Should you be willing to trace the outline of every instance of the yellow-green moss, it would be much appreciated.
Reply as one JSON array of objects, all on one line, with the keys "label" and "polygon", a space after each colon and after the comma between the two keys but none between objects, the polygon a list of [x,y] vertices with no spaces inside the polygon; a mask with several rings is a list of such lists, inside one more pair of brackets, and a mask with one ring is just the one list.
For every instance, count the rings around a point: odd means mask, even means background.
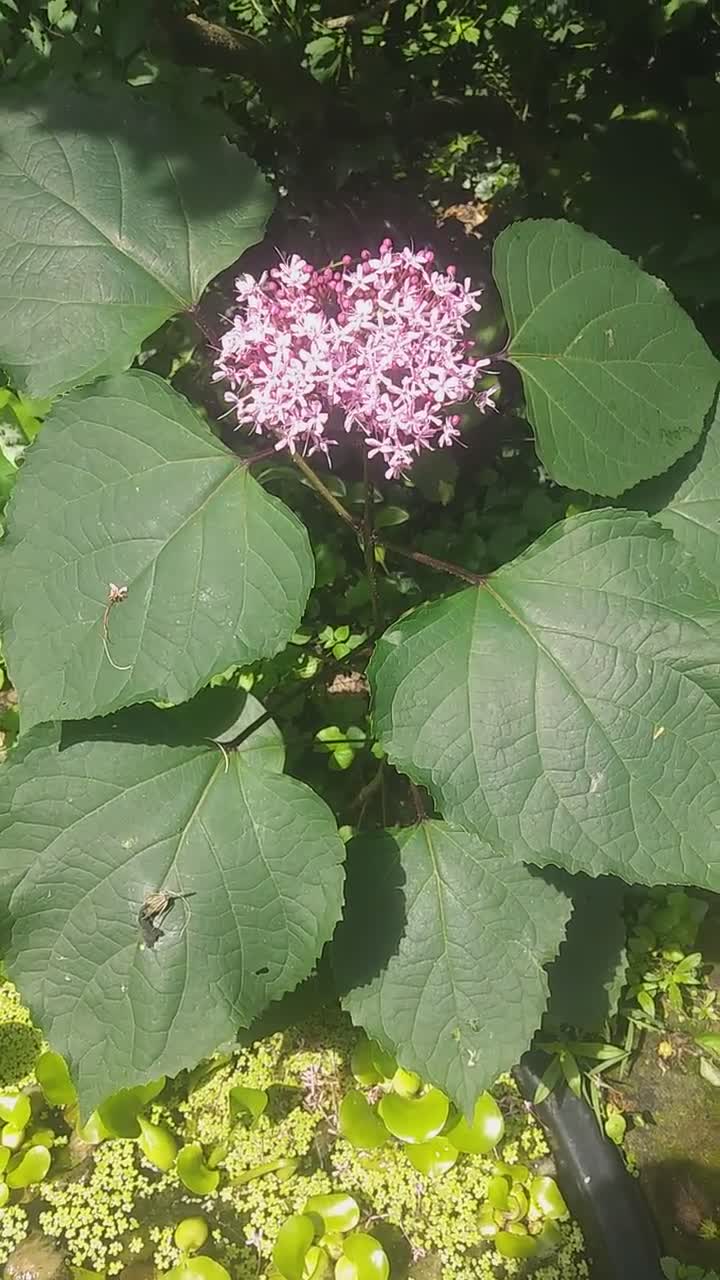
[{"label": "yellow-green moss", "polygon": [[41,1190],[49,1208],[39,1216],[41,1229],[50,1237],[63,1242],[71,1265],[114,1274],[121,1269],[122,1262],[118,1260],[123,1251],[122,1239],[125,1233],[137,1231],[140,1225],[135,1215],[135,1205],[142,1179],[136,1157],[137,1147],[133,1141],[119,1139],[99,1147],[92,1157],[92,1170],[88,1178],[72,1182],[46,1182]]},{"label": "yellow-green moss", "polygon": [[14,1085],[19,1089],[32,1082],[34,1067],[42,1047],[42,1038],[33,1025],[29,1013],[22,1003],[16,988],[8,981],[0,983],[0,1087]]},{"label": "yellow-green moss", "polygon": [[[163,1175],[146,1162],[135,1141],[109,1140],[90,1153],[87,1170],[74,1180],[53,1180],[53,1172],[38,1191],[46,1206],[39,1219],[42,1230],[63,1247],[70,1265],[115,1275],[131,1260],[151,1258],[160,1273],[171,1269],[180,1259],[172,1234],[179,1218],[201,1212],[211,1224],[211,1249],[237,1280],[258,1280],[269,1275],[272,1249],[278,1231],[288,1215],[302,1211],[308,1196],[342,1189],[358,1198],[364,1222],[382,1220],[403,1233],[414,1261],[431,1252],[439,1259],[444,1280],[504,1280],[520,1273],[519,1264],[500,1258],[479,1235],[478,1214],[494,1159],[462,1155],[453,1169],[438,1179],[421,1177],[410,1163],[403,1147],[393,1142],[372,1153],[361,1153],[337,1135],[337,1110],[344,1095],[354,1084],[348,1060],[357,1034],[339,1011],[269,1037],[213,1067],[187,1097],[153,1104],[151,1118],[170,1124],[182,1142],[199,1141],[207,1154],[220,1144],[224,1149],[219,1190],[203,1198],[193,1197],[182,1185],[174,1168]],[[0,985],[0,1076],[5,1070],[7,1083],[23,1083],[29,1076],[41,1042],[10,983]],[[548,1154],[542,1131],[524,1107],[511,1078],[504,1076],[495,1089],[506,1116],[506,1131],[498,1155],[505,1161],[533,1161]],[[574,1224],[564,1225],[561,1248],[532,1272],[536,1280],[580,1280],[587,1275],[581,1236]],[[267,1111],[253,1124],[231,1122],[229,1092],[237,1084],[268,1091]],[[0,1260],[4,1260],[28,1230],[24,1209],[12,1206],[0,1211]],[[7,1057],[3,1060],[3,1011],[8,1026],[17,1024],[31,1033],[25,1058],[9,1039]],[[288,1179],[257,1170],[279,1158],[293,1158],[298,1164]]]},{"label": "yellow-green moss", "polygon": [[29,1229],[27,1215],[21,1205],[8,1205],[0,1210],[0,1265],[5,1263],[17,1245],[21,1243],[27,1235]]}]

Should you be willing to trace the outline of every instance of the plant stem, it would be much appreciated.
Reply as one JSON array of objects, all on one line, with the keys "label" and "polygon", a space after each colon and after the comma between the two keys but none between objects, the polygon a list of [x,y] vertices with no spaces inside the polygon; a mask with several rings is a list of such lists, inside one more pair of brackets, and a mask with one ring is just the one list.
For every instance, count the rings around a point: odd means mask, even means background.
[{"label": "plant stem", "polygon": [[422,795],[416,784],[410,780],[410,787],[418,823],[422,823],[427,817]]},{"label": "plant stem", "polygon": [[[476,586],[484,585],[486,580],[484,576],[473,573],[456,564],[399,546],[372,536],[371,546],[378,545],[395,554],[441,572],[457,577]],[[367,540],[364,535],[365,531],[327,488],[320,478],[300,455],[295,454],[293,460],[295,464],[324,500],[334,511],[354,532],[364,547],[367,558]]]},{"label": "plant stem", "polygon": [[219,334],[211,328],[211,327],[201,315],[197,305],[188,308],[187,313],[190,317],[205,339],[209,347],[213,350],[217,350],[219,346]]},{"label": "plant stem", "polygon": [[360,530],[356,522],[346,509],[330,491],[320,478],[308,464],[302,456],[296,453],[292,456],[294,463],[310,483],[340,518],[345,523],[358,535]]},{"label": "plant stem", "polygon": [[364,510],[362,542],[372,610],[373,622],[376,631],[381,629],[382,621],[376,578],[376,569],[374,539],[373,487],[370,481],[367,453],[363,454],[364,490]]},{"label": "plant stem", "polygon": [[241,457],[240,461],[243,466],[250,466],[271,457],[276,456],[277,452],[276,447],[273,445],[252,455],[245,457]]},{"label": "plant stem", "polygon": [[392,543],[382,541],[381,545],[388,551],[399,556],[409,559],[433,569],[459,578],[477,586],[483,586],[486,580],[484,576],[473,573],[456,564],[421,553],[404,548]]}]

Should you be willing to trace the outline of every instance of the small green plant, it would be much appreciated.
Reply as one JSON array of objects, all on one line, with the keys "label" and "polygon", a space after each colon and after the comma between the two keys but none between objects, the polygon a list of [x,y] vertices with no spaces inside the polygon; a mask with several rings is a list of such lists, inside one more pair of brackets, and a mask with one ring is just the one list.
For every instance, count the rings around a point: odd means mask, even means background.
[{"label": "small green plant", "polygon": [[699,927],[707,911],[707,903],[682,890],[659,891],[653,892],[639,907],[628,938],[629,970],[624,1011],[630,1020],[639,1024],[661,1025],[663,1007],[680,1017],[685,1013],[689,996],[700,986],[701,954],[691,949],[696,940]]},{"label": "small green plant", "polygon": [[667,1280],[720,1280],[720,1272],[707,1270],[701,1266],[682,1263],[675,1258],[664,1257],[661,1261],[664,1275]]},{"label": "small green plant", "polygon": [[622,1066],[629,1057],[630,1050],[608,1042],[568,1040],[539,1041],[539,1045],[551,1058],[537,1086],[533,1101],[538,1105],[563,1081],[577,1097],[584,1097],[593,1110],[599,1125],[614,1142],[621,1143],[625,1132],[625,1121],[616,1108],[610,1109],[604,1100],[602,1090],[602,1076]]},{"label": "small green plant", "polygon": [[695,1037],[695,1045],[701,1050],[700,1061],[700,1073],[702,1077],[715,1087],[720,1087],[720,1033],[715,1032],[701,1034]]},{"label": "small green plant", "polygon": [[318,1280],[328,1274],[332,1263],[336,1280],[388,1280],[390,1269],[388,1258],[378,1240],[366,1232],[356,1229],[360,1220],[360,1208],[353,1197],[341,1192],[312,1196],[306,1201],[302,1213],[292,1215],[282,1224],[273,1249],[272,1258],[277,1276],[285,1280]]}]

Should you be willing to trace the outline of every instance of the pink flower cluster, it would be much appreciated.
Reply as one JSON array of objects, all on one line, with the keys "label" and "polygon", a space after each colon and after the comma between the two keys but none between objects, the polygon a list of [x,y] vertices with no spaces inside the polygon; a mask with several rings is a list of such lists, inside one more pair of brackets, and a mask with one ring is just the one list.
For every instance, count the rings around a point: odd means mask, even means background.
[{"label": "pink flower cluster", "polygon": [[[464,337],[469,313],[479,310],[479,290],[471,291],[470,281],[459,282],[451,265],[444,273],[433,268],[434,254],[429,250],[395,249],[386,238],[375,257],[365,250],[356,266],[348,255],[338,264],[318,271],[296,255],[260,277],[241,276],[236,283],[239,308],[223,340],[214,378],[230,382],[225,398],[233,406],[240,423],[277,436],[277,447],[310,454],[321,450],[327,457],[338,430],[362,432],[369,456],[382,455],[389,479],[407,470],[422,449],[448,445],[459,436],[459,415],[448,410],[472,397],[480,369],[490,362],[469,355],[470,342]],[[491,392],[481,392],[474,401],[482,409],[492,407]]]}]

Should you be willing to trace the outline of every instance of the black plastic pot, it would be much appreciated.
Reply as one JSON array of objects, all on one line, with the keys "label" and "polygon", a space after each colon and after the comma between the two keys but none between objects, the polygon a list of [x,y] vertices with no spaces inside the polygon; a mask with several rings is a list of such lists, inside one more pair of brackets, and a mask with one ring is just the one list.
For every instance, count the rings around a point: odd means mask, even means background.
[{"label": "black plastic pot", "polygon": [[[556,1163],[558,1178],[569,1209],[583,1230],[594,1280],[662,1280],[660,1242],[653,1218],[637,1181],[629,1174],[617,1149],[601,1132],[592,1110],[565,1087],[558,1086],[545,1101],[534,1107],[534,1112],[543,1126]],[[543,1055],[527,1054],[515,1072],[517,1083],[525,1098],[531,1102],[547,1062]]]}]

